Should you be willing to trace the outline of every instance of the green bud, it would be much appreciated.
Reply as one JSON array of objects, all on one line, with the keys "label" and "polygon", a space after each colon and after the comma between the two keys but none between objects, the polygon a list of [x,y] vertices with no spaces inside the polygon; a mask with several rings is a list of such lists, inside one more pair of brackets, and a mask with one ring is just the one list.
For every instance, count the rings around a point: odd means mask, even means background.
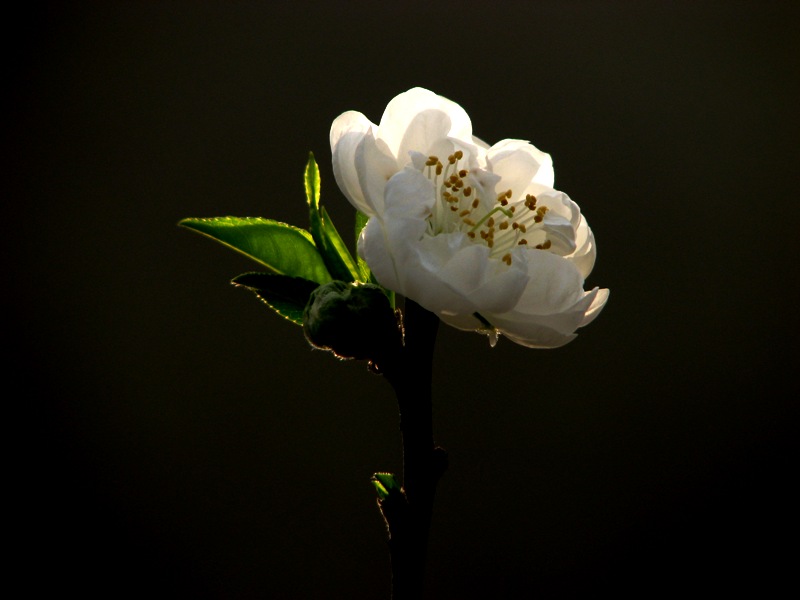
[{"label": "green bud", "polygon": [[381,287],[372,284],[348,283],[341,281],[333,281],[317,288],[311,295],[303,313],[303,327],[306,338],[314,347],[329,350],[341,358],[367,359],[378,361],[399,349],[401,343],[401,335],[396,318],[388,299]]}]

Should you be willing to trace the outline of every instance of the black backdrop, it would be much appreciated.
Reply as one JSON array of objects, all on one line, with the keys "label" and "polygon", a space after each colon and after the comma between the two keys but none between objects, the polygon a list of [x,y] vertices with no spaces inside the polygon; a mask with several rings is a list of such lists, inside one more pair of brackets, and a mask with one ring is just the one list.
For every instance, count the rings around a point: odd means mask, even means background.
[{"label": "black backdrop", "polygon": [[435,357],[436,438],[450,451],[451,467],[439,488],[430,549],[429,598],[655,597],[689,590],[711,596],[736,590],[765,591],[789,580],[796,504],[788,486],[796,475],[796,362],[789,354],[797,338],[798,11],[787,2],[564,2],[115,3],[37,4],[6,22],[9,74],[5,208],[7,420],[12,569],[31,596],[75,591],[88,598],[387,598],[389,560],[369,478],[375,470],[400,470],[396,415],[389,387],[359,363],[341,363],[308,347],[299,331],[226,282],[253,264],[175,225],[182,216],[261,215],[305,226],[301,173],[309,149],[322,165],[323,199],[342,230],[349,228],[353,213],[336,188],[330,168],[329,125],[343,110],[359,109],[376,122],[389,98],[415,85],[427,87],[464,105],[482,139],[526,138],[555,157],[556,184],[580,204],[598,238],[599,260],[588,284],[612,288],[606,311],[569,346],[555,351],[530,351],[503,340],[492,350],[482,336],[442,328]]}]

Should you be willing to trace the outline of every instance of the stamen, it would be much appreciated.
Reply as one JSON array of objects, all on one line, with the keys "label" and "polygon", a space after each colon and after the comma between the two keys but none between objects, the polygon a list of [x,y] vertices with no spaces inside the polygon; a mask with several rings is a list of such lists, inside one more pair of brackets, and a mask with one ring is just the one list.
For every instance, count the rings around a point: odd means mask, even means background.
[{"label": "stamen", "polygon": [[518,245],[527,245],[527,240],[523,238],[519,240]]},{"label": "stamen", "polygon": [[506,253],[502,258],[502,261],[506,263],[506,264],[510,266],[512,262],[512,258],[510,253]]},{"label": "stamen", "polygon": [[550,240],[546,240],[545,242],[541,244],[537,244],[535,247],[536,249],[545,250],[549,249],[551,246],[551,242]]},{"label": "stamen", "polygon": [[[497,212],[501,212],[505,215],[510,218],[512,216],[509,212],[509,210],[503,208],[498,206],[493,209],[483,217],[473,229],[473,230],[488,220],[493,214]],[[513,213],[513,206],[510,211]]]}]

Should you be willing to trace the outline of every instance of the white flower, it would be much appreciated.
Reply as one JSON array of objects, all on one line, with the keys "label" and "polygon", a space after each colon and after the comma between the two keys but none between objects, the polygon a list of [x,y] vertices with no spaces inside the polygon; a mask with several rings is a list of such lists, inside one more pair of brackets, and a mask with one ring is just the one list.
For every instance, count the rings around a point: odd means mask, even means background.
[{"label": "white flower", "polygon": [[359,240],[358,250],[382,285],[413,300],[456,328],[487,333],[493,345],[499,332],[525,347],[556,348],[575,338],[575,330],[595,319],[608,298],[608,289],[583,290],[584,280],[592,269],[595,258],[594,236],[576,204],[565,194],[555,190],[551,157],[522,140],[504,140],[491,147],[472,135],[471,120],[460,106],[425,89],[415,88],[392,99],[377,126],[360,113],[351,110],[335,119],[330,133],[334,172],[338,185],[353,205],[370,217]]}]

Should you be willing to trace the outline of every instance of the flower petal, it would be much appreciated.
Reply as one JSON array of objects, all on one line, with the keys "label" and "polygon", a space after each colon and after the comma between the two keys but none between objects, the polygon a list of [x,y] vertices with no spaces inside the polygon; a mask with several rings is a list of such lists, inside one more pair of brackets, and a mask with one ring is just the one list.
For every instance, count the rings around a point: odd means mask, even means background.
[{"label": "flower petal", "polygon": [[450,137],[472,142],[472,126],[467,114],[458,104],[422,88],[414,88],[390,100],[380,121],[377,137],[383,140],[402,166],[408,163],[408,152],[412,150],[428,154],[435,142],[444,138]]},{"label": "flower petal", "polygon": [[584,279],[588,277],[593,268],[596,256],[596,248],[593,234],[585,218],[581,216],[581,221],[576,232],[576,250],[570,255],[565,256],[579,269]]},{"label": "flower petal", "polygon": [[365,133],[355,150],[354,162],[359,184],[366,205],[370,210],[361,210],[370,216],[383,212],[384,194],[386,183],[398,170],[397,162],[388,149],[383,141],[375,138],[371,127]]},{"label": "flower petal", "polygon": [[373,214],[370,207],[366,202],[359,181],[359,174],[356,169],[355,162],[355,154],[366,133],[372,127],[372,123],[360,112],[349,111],[344,113],[334,120],[330,133],[330,141],[332,153],[333,172],[338,186],[354,207],[367,214]]},{"label": "flower petal", "polygon": [[390,178],[385,187],[385,204],[384,211],[386,219],[401,218],[414,218],[422,220],[430,215],[436,200],[434,187],[430,180],[410,165]]},{"label": "flower petal", "polygon": [[581,327],[588,325],[597,317],[605,305],[609,297],[610,293],[609,289],[603,289],[595,288],[597,293],[588,309],[580,326]]},{"label": "flower petal", "polygon": [[530,348],[547,349],[557,348],[565,345],[573,340],[578,336],[574,333],[564,334],[540,324],[531,322],[518,327],[505,329],[501,329],[501,333],[517,344]]},{"label": "flower petal", "polygon": [[[517,262],[510,266],[497,259],[489,259],[489,247],[471,242],[463,232],[431,236],[426,236],[419,245],[419,252],[430,271],[437,273],[438,278],[452,290],[460,294],[470,305],[470,314],[477,311],[490,312],[505,312],[511,310],[516,305],[528,282],[528,276],[524,267]],[[449,312],[446,307],[441,307],[440,312]]]},{"label": "flower petal", "polygon": [[554,185],[554,175],[552,159],[550,155],[539,150],[528,142],[521,140],[506,139],[496,144],[487,151],[486,161],[491,165],[492,171],[502,177],[502,184],[505,189],[512,189],[518,199],[531,182],[551,187]]}]

